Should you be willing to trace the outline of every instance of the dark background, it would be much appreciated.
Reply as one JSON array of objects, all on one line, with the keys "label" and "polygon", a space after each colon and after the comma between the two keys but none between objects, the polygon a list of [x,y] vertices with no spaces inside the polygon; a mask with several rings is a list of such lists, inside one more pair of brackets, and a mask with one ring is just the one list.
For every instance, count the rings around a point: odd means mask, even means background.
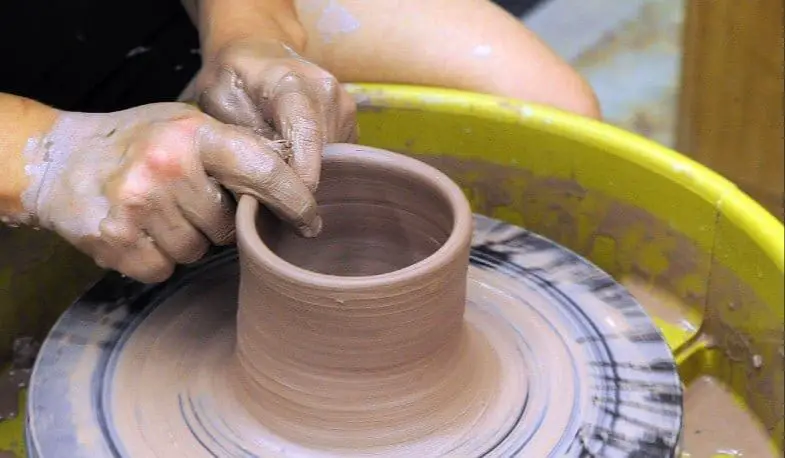
[{"label": "dark background", "polygon": [[[0,91],[32,98],[65,110],[96,112],[114,111],[146,103],[174,100],[200,67],[198,35],[178,0],[0,0]],[[542,0],[494,0],[499,5],[520,18]]]}]

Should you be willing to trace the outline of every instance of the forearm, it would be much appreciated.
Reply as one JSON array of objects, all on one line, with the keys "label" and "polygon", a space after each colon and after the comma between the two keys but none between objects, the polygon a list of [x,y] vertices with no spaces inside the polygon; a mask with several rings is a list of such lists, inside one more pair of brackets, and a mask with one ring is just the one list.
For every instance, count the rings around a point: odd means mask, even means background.
[{"label": "forearm", "polygon": [[488,0],[336,0],[328,6],[315,7],[312,0],[297,1],[299,18],[309,37],[303,56],[327,69],[342,82],[373,82],[446,87],[490,94],[549,105],[593,117],[599,116],[597,104],[592,90],[574,69],[560,58],[521,23],[520,19],[512,16]]},{"label": "forearm", "polygon": [[298,52],[302,52],[306,45],[306,34],[298,19],[294,0],[181,0],[199,31],[203,55],[208,56],[213,55],[229,42],[248,39],[278,41],[283,42]]},{"label": "forearm", "polygon": [[[544,104],[591,117],[600,117],[598,104],[592,89],[579,74],[522,25],[519,19],[508,14],[488,0],[337,0],[329,2],[282,0],[183,0],[185,4],[198,4],[198,23],[204,58],[209,59],[230,41],[241,39],[256,41],[274,40],[286,43],[301,55],[332,73],[340,82],[373,82],[445,87],[490,94]],[[402,18],[407,25],[401,28]]]},{"label": "forearm", "polygon": [[23,195],[28,186],[28,177],[25,170],[26,161],[24,153],[31,141],[42,139],[51,128],[57,116],[57,110],[35,101],[21,97],[0,93],[0,167],[4,170],[2,179],[0,179],[0,217],[17,220],[24,212]]}]

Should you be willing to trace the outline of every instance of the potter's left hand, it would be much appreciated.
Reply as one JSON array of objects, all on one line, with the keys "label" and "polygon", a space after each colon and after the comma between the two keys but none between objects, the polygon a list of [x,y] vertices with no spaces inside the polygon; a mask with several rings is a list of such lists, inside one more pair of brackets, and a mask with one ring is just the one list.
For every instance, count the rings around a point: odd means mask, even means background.
[{"label": "potter's left hand", "polygon": [[355,103],[332,74],[303,58],[279,41],[261,40],[237,40],[226,45],[212,55],[205,56],[205,62],[196,82],[196,92],[200,108],[210,115],[224,122],[251,128],[259,134],[269,139],[285,141],[291,148],[290,165],[312,192],[318,185],[323,148],[327,142],[355,142],[357,135]]}]

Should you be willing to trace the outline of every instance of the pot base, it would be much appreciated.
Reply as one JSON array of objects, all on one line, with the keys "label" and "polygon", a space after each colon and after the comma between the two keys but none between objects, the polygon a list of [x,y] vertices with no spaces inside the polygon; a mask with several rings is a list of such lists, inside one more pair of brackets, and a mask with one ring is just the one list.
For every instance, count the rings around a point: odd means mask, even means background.
[{"label": "pot base", "polygon": [[232,370],[238,272],[235,251],[226,251],[183,272],[162,286],[143,286],[110,275],[65,313],[43,346],[30,384],[28,440],[31,457],[189,456],[529,456],[580,457],[672,456],[682,427],[681,386],[670,351],[644,311],[625,290],[589,262],[547,240],[515,227],[480,216],[475,218],[475,230],[468,281],[465,335],[467,351],[444,370],[464,378],[467,388],[449,412],[434,412],[416,421],[432,423],[433,433],[385,447],[373,447],[374,439],[387,435],[405,437],[406,431],[368,430],[369,443],[358,447],[328,425],[321,430],[296,431],[296,420],[289,438],[271,432],[245,412],[243,405],[234,402],[225,378],[237,372]]}]

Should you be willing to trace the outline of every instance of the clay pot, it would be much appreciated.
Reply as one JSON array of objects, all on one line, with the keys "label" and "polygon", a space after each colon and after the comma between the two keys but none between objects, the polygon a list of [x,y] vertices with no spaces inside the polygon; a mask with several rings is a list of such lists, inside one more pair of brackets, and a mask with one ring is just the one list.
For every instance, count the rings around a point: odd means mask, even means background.
[{"label": "clay pot", "polygon": [[312,436],[327,427],[323,441],[359,440],[372,429],[376,446],[383,435],[397,436],[414,415],[426,415],[453,393],[444,387],[455,375],[451,361],[462,341],[468,261],[472,230],[472,211],[460,188],[441,172],[412,158],[364,146],[335,144],[326,148],[320,185],[316,196],[325,230],[313,240],[300,237],[248,197],[240,198],[237,219],[237,236],[241,267],[236,358],[241,389],[245,392],[248,407],[260,421],[278,433],[303,438],[301,427],[313,426]]}]

